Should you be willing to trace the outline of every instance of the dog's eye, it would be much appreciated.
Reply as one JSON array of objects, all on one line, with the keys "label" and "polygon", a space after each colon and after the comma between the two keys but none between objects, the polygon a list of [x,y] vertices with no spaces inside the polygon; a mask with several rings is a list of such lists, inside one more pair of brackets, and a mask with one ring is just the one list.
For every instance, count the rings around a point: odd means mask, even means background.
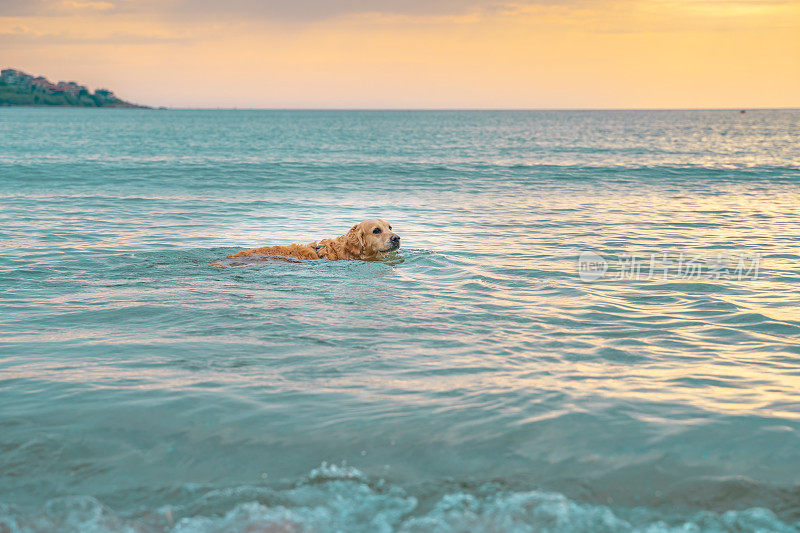
[{"label": "dog's eye", "polygon": [[374,234],[378,234],[381,233],[381,229],[379,227],[375,227],[377,228],[374,228],[373,232]]},{"label": "dog's eye", "polygon": [[389,228],[387,229],[392,230],[392,227],[390,226],[387,227]]}]

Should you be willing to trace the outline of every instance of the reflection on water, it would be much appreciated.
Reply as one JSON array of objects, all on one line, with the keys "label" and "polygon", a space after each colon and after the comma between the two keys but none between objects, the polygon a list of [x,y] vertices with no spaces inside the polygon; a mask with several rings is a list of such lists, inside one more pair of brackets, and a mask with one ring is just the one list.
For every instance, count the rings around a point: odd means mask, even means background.
[{"label": "reflection on water", "polygon": [[[798,526],[797,486],[800,443],[800,292],[799,152],[790,135],[800,120],[795,111],[724,112],[338,113],[112,112],[31,109],[0,114],[0,299],[0,503],[0,531],[82,530],[211,531],[285,530],[290,531],[459,531],[792,530]],[[377,262],[261,261],[239,269],[209,266],[239,248],[309,241],[340,234],[355,222],[372,216],[388,219],[404,239],[397,257]],[[761,254],[758,277],[615,279],[619,258],[655,255]],[[578,276],[577,257],[587,250],[609,260],[609,275],[587,283]],[[70,132],[91,140],[77,148],[68,142]],[[64,136],[49,133],[57,121]]]}]

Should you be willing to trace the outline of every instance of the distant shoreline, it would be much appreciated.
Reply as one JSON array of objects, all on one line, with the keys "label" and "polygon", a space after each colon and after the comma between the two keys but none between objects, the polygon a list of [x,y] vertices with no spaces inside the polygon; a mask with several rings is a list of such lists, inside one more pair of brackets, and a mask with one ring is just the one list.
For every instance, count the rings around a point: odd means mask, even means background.
[{"label": "distant shoreline", "polygon": [[42,76],[34,76],[23,71],[8,68],[0,71],[0,107],[55,107],[126,108],[147,109],[148,107],[130,103],[119,98],[111,91],[107,89],[98,89],[91,93],[88,88],[73,81],[61,81],[54,83]]},{"label": "distant shoreline", "polygon": [[334,111],[338,112],[359,111],[420,112],[539,112],[572,111],[600,112],[613,111],[726,111],[739,112],[743,110],[748,113],[752,111],[800,111],[800,107],[762,107],[699,108],[323,108],[313,108],[255,107],[251,108],[237,107],[177,107],[162,106],[149,108],[152,109],[178,111],[285,111],[289,112],[304,111]]},{"label": "distant shoreline", "polygon": [[166,108],[156,108],[132,104],[130,105],[116,105],[94,106],[88,106],[64,104],[56,104],[52,105],[42,104],[10,104],[0,103],[0,109],[21,108],[46,109],[125,109],[148,110],[166,110]]},{"label": "distant shoreline", "polygon": [[88,110],[111,109],[123,109],[146,110],[167,110],[167,108],[162,108],[138,105],[134,104],[126,105],[113,105],[95,106],[73,105],[66,104],[62,105],[58,104],[54,105],[40,104],[8,104],[0,103],[0,109],[22,108],[31,109],[77,109]]},{"label": "distant shoreline", "polygon": [[518,108],[379,108],[240,108],[182,107],[148,106],[126,103],[127,105],[84,106],[80,105],[15,104],[8,104],[0,103],[0,109],[9,108],[35,108],[109,109],[132,109],[166,111],[196,111],[255,112],[259,111],[270,112],[660,112],[693,111],[733,112],[740,113],[743,109],[746,113],[764,111],[800,111],[800,107],[752,108]]}]

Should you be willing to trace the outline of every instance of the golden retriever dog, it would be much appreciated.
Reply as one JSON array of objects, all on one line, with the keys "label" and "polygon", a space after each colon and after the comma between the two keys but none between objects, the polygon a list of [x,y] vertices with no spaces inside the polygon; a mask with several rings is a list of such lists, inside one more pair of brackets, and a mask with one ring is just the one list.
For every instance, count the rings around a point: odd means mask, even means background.
[{"label": "golden retriever dog", "polygon": [[345,234],[338,237],[313,242],[306,245],[296,244],[263,247],[246,250],[226,256],[230,258],[254,255],[266,255],[281,256],[302,259],[357,260],[373,260],[382,258],[386,253],[396,250],[400,247],[400,237],[392,231],[392,226],[387,222],[381,219],[369,219],[355,225]]}]

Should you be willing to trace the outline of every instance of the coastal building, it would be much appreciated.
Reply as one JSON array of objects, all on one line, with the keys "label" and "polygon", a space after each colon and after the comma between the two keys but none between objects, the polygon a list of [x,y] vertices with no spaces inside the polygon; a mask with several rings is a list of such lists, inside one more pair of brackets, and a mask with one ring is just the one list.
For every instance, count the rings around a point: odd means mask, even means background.
[{"label": "coastal building", "polygon": [[33,77],[33,76],[24,72],[14,69],[3,69],[0,73],[0,80],[8,85],[30,87],[41,88],[56,92],[60,92],[76,96],[80,95],[82,91],[88,92],[86,87],[73,81],[66,82],[62,80],[55,85],[46,78],[42,76]]},{"label": "coastal building", "polygon": [[33,76],[15,69],[5,69],[0,72],[0,81],[4,82],[9,85],[30,85],[33,79]]},{"label": "coastal building", "polygon": [[92,95],[87,87],[74,81],[61,81],[54,83],[43,76],[34,76],[16,69],[6,68],[0,70],[0,84],[7,87],[0,92],[0,106],[17,105],[51,105],[97,107],[121,107],[134,108],[141,107],[121,100],[109,89],[99,88]]},{"label": "coastal building", "polygon": [[73,81],[67,82],[60,81],[56,86],[55,90],[69,94],[74,95],[79,95],[81,91],[86,91],[87,89],[85,86],[79,85]]},{"label": "coastal building", "polygon": [[38,76],[32,80],[31,85],[38,88],[50,90],[54,89],[55,85],[46,78],[41,76]]}]

